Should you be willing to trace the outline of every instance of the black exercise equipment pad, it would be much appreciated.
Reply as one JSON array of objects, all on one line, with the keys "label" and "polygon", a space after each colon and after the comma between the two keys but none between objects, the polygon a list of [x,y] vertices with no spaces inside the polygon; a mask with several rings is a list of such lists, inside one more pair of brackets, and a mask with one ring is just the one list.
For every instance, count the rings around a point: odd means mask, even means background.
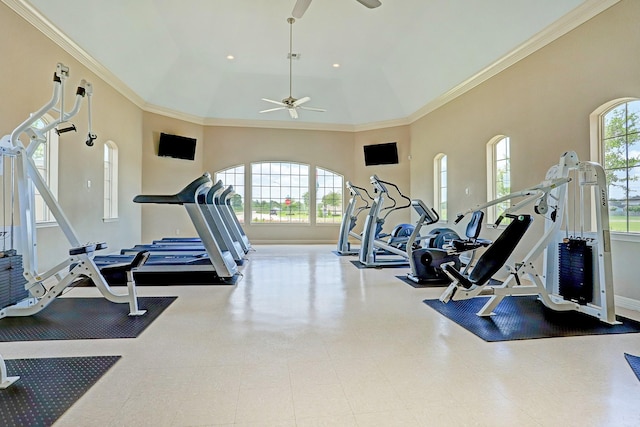
[{"label": "black exercise equipment pad", "polygon": [[424,299],[424,303],[479,337],[488,342],[543,338],[592,335],[630,333],[640,333],[640,322],[618,316],[617,319],[623,323],[619,325],[609,325],[591,316],[573,311],[558,312],[547,308],[534,296],[516,296],[504,298],[494,311],[494,316],[482,317],[476,314],[487,301],[489,297],[478,297],[466,300],[456,301],[451,301],[446,304],[438,300]]},{"label": "black exercise equipment pad", "polygon": [[442,280],[438,281],[434,281],[432,282],[426,281],[418,283],[411,280],[405,275],[397,275],[396,278],[409,285],[415,288],[422,288],[443,287],[447,287],[451,282],[446,282]]},{"label": "black exercise equipment pad", "polygon": [[625,353],[624,355],[631,368],[638,379],[639,381],[640,379],[640,357]]},{"label": "black exercise equipment pad", "polygon": [[5,360],[10,375],[21,377],[18,381],[5,390],[0,390],[0,426],[50,426],[81,397],[119,360],[121,356],[101,356],[99,357],[79,357]]},{"label": "black exercise equipment pad", "polygon": [[354,260],[350,261],[353,265],[359,269],[372,269],[393,268],[409,268],[409,263],[404,264],[400,265],[395,265],[393,264],[376,266],[368,267],[366,266],[358,260]]},{"label": "black exercise equipment pad", "polygon": [[104,298],[58,298],[38,314],[25,317],[7,317],[0,320],[0,342],[19,341],[95,339],[136,338],[178,297],[138,297],[139,308],[147,311],[143,316],[129,316],[129,304],[112,303]]}]

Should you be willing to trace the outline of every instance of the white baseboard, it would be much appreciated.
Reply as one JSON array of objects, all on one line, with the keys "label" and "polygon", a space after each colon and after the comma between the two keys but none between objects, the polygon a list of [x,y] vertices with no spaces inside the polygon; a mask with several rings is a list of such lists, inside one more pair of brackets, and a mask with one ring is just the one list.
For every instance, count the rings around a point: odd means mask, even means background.
[{"label": "white baseboard", "polygon": [[615,304],[616,306],[627,309],[636,311],[640,311],[640,300],[633,299],[617,295],[616,294],[614,298]]}]

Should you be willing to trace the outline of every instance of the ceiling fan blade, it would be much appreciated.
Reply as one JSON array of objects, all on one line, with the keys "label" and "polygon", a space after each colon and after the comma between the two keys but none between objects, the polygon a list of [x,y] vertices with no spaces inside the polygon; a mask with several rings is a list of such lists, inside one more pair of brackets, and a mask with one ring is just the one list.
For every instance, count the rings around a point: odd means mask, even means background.
[{"label": "ceiling fan blade", "polygon": [[281,101],[277,101],[265,98],[262,98],[262,100],[268,102],[281,106],[286,107],[286,104],[282,103]]},{"label": "ceiling fan blade", "polygon": [[278,107],[274,108],[268,109],[260,111],[259,112],[259,113],[263,113],[275,111],[282,110],[286,109],[288,107]]},{"label": "ceiling fan blade", "polygon": [[309,101],[310,101],[311,98],[309,97],[304,97],[299,99],[294,102],[293,101],[293,106],[296,107],[297,107]]},{"label": "ceiling fan blade", "polygon": [[295,108],[289,108],[288,110],[291,117],[291,118],[296,119],[298,118],[298,114]]},{"label": "ceiling fan blade", "polygon": [[311,2],[311,0],[297,0],[292,12],[292,16],[295,18],[302,18],[302,17],[308,8]]},{"label": "ceiling fan blade", "polygon": [[380,6],[381,6],[381,2],[378,0],[356,0],[360,3],[368,8],[373,9],[371,8],[376,8]]},{"label": "ceiling fan blade", "polygon": [[311,111],[323,112],[326,112],[326,109],[317,108],[311,107],[306,107],[302,106],[298,108]]}]

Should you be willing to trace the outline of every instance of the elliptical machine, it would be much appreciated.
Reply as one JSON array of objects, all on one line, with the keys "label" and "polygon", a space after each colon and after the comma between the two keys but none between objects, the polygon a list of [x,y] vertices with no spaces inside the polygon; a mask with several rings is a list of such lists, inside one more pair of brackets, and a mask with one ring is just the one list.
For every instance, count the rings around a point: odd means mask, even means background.
[{"label": "elliptical machine", "polygon": [[[338,255],[357,255],[359,250],[351,247],[349,240],[350,236],[360,241],[363,237],[353,231],[357,223],[358,216],[364,211],[371,208],[369,201],[374,200],[365,188],[359,187],[347,180],[346,186],[350,193],[351,197],[348,203],[341,223],[337,248]],[[362,200],[363,206],[357,207],[358,199]],[[361,192],[365,193],[368,199],[364,198]]]},{"label": "elliptical machine", "polygon": [[[449,284],[452,279],[443,271],[443,267],[448,264],[452,265],[456,270],[460,270],[463,264],[460,258],[462,253],[471,252],[469,259],[465,263],[463,274],[465,274],[475,258],[475,253],[478,248],[490,245],[491,241],[479,238],[484,215],[482,211],[475,211],[466,229],[466,239],[462,239],[452,228],[435,228],[427,235],[421,237],[419,233],[423,226],[436,223],[439,219],[437,212],[431,208],[428,208],[421,199],[413,199],[411,204],[420,217],[411,236],[407,242],[407,250],[411,271],[406,277],[417,284]],[[415,242],[419,240],[424,241],[422,247],[418,247]]]},{"label": "elliptical machine", "polygon": [[[391,213],[397,210],[411,207],[411,199],[404,195],[395,184],[381,180],[374,174],[370,179],[376,194],[373,200],[364,225],[361,249],[359,253],[359,262],[365,267],[378,267],[408,265],[408,257],[406,249],[408,240],[415,228],[410,224],[401,224],[395,227],[391,234],[381,234],[386,219]],[[394,187],[400,196],[408,201],[407,205],[397,206],[396,200],[390,197],[386,185]],[[393,202],[390,206],[384,207],[385,196]],[[384,237],[389,237],[386,242],[380,239]],[[385,215],[381,214],[386,211]]]}]

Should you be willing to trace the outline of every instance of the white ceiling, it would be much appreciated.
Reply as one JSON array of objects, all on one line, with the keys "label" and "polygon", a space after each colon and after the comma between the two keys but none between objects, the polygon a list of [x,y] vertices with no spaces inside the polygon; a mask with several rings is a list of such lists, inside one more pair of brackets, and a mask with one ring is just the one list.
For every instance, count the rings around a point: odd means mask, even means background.
[{"label": "white ceiling", "polygon": [[[382,0],[382,7],[369,10],[355,0],[314,0],[305,15],[293,25],[293,52],[301,54],[301,59],[293,62],[293,97],[310,96],[308,106],[326,108],[327,112],[300,111],[299,122],[345,125],[359,125],[405,119],[518,48],[592,0]],[[52,24],[140,97],[147,105],[204,119],[292,121],[286,111],[258,114],[259,110],[274,107],[260,98],[283,99],[289,95],[289,25],[287,21],[296,0],[19,0],[36,9]],[[236,60],[225,59],[228,54],[234,55]]]}]

